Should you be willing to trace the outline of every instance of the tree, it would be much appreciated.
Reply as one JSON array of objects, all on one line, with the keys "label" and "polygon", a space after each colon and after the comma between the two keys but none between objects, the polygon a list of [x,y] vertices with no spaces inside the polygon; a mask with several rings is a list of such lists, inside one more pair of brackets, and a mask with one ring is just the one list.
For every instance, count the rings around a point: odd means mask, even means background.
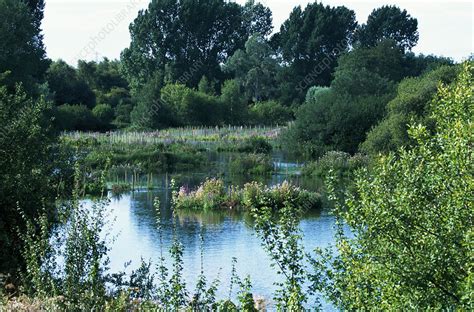
[{"label": "tree", "polygon": [[400,83],[398,87],[397,96],[387,104],[387,116],[368,133],[366,141],[362,144],[362,150],[367,153],[374,155],[380,153],[386,153],[391,151],[395,151],[402,147],[408,147],[415,143],[408,135],[408,124],[415,122],[424,124],[429,127],[426,120],[429,113],[429,108],[431,101],[436,93],[439,83],[449,84],[454,81],[460,69],[454,66],[443,66],[420,77],[412,78],[407,78]]},{"label": "tree", "polygon": [[51,130],[49,117],[51,106],[43,100],[32,100],[19,86],[13,93],[4,86],[0,86],[0,93],[0,216],[0,243],[2,250],[0,257],[0,272],[16,275],[23,262],[20,255],[23,244],[18,234],[25,230],[23,214],[28,218],[34,219],[44,209],[48,215],[52,215],[53,203],[56,195],[53,190],[57,188],[53,173],[60,175],[60,169],[54,165],[53,143],[55,142],[55,135]]},{"label": "tree", "polygon": [[[46,59],[46,55],[38,22],[30,11],[30,9],[23,1],[11,0],[0,0],[0,74],[7,72],[9,73],[3,82],[13,92],[15,88],[15,84],[21,82],[28,93],[36,93],[36,84],[42,82],[44,74],[50,62]],[[42,15],[38,13],[38,19]]]},{"label": "tree", "polygon": [[222,125],[224,119],[223,108],[224,108],[218,98],[204,93],[191,90],[191,92],[187,92],[183,99],[182,108],[186,116],[182,125],[203,126],[211,126]]},{"label": "tree", "polygon": [[224,61],[238,49],[242,48],[249,35],[249,21],[244,20],[242,7],[235,3],[222,0],[201,1],[187,0],[182,1],[170,0],[163,0],[159,1],[152,1],[147,9],[139,12],[138,16],[130,26],[131,40],[130,47],[123,51],[122,58],[125,73],[134,88],[144,85],[146,81],[158,71],[165,75],[168,83],[177,83],[184,84],[190,87],[196,87],[204,74],[211,81],[215,80],[222,81],[223,77],[220,66]]},{"label": "tree", "polygon": [[277,84],[276,78],[279,69],[279,65],[274,52],[265,39],[255,34],[249,38],[245,45],[245,51],[239,50],[230,58],[225,65],[225,71],[232,72],[243,88],[250,99],[256,102],[258,101],[267,100],[276,94]]},{"label": "tree", "polygon": [[61,60],[57,60],[59,61],[53,62],[47,72],[46,78],[49,86],[54,95],[56,105],[71,104],[80,104],[85,105],[90,108],[94,107],[96,103],[95,95],[85,80],[81,79],[78,75],[76,69]]},{"label": "tree", "polygon": [[220,99],[225,107],[224,111],[226,112],[225,117],[225,123],[230,124],[237,125],[242,123],[246,120],[247,114],[247,103],[246,97],[239,83],[235,80],[229,80],[225,81]]},{"label": "tree", "polygon": [[177,126],[178,122],[176,116],[172,111],[168,103],[160,100],[161,95],[160,93],[164,84],[163,77],[160,72],[157,72],[154,77],[147,82],[133,98],[135,105],[130,115],[130,119],[133,127],[140,129],[157,129],[172,126]]},{"label": "tree", "polygon": [[395,84],[387,79],[364,68],[356,70],[352,68],[338,67],[333,81],[330,88],[317,87],[309,89],[306,102],[297,109],[295,123],[290,127],[285,136],[285,141],[288,149],[301,152],[311,157],[319,157],[328,151],[336,150],[353,154],[357,152],[359,144],[365,140],[366,133],[384,117],[386,104],[394,97]]},{"label": "tree", "polygon": [[367,47],[374,46],[379,42],[388,39],[394,40],[398,46],[405,51],[410,51],[417,43],[419,38],[418,29],[417,31],[418,25],[417,19],[410,16],[406,10],[402,10],[395,6],[381,6],[383,7],[373,10],[369,16],[366,24],[361,25],[356,32],[356,38],[360,45]]},{"label": "tree", "polygon": [[385,40],[372,47],[359,47],[341,56],[338,61],[338,68],[339,68],[349,71],[357,71],[363,68],[377,74],[381,77],[386,78],[397,83],[407,76],[406,59],[403,52],[396,44],[393,40]]},{"label": "tree", "polygon": [[74,131],[90,131],[99,130],[100,126],[99,122],[92,112],[89,108],[83,105],[75,105],[63,104],[65,105],[58,106],[55,110],[55,121],[56,125],[59,130]]},{"label": "tree", "polygon": [[243,19],[247,34],[252,35],[258,35],[265,38],[270,35],[273,29],[272,20],[273,22],[271,10],[260,3],[256,3],[255,0],[248,0],[243,8]]},{"label": "tree", "polygon": [[198,85],[198,90],[203,93],[210,95],[215,95],[215,89],[212,83],[208,80],[206,76],[203,76],[200,81]]},{"label": "tree", "polygon": [[40,27],[44,16],[44,11],[45,5],[44,0],[27,0],[25,1],[29,8],[31,13],[33,14],[34,20],[34,24],[37,29],[39,34]]},{"label": "tree", "polygon": [[289,17],[282,25],[279,32],[272,37],[272,43],[282,56],[284,61],[288,65],[288,69],[282,73],[281,82],[285,86],[281,88],[289,94],[283,94],[283,99],[286,104],[290,104],[295,100],[299,102],[303,101],[306,91],[313,85],[329,86],[331,79],[331,74],[337,62],[337,58],[351,45],[353,33],[357,25],[354,11],[350,10],[345,7],[330,7],[316,2],[310,4],[303,10],[299,6],[293,9]]},{"label": "tree", "polygon": [[120,71],[120,61],[111,61],[105,57],[100,63],[92,62],[88,62],[80,60],[78,63],[77,75],[79,79],[84,80],[89,86],[92,89],[99,95],[105,93],[110,92],[111,89],[115,88],[128,89],[128,82],[123,76]]},{"label": "tree", "polygon": [[333,183],[328,184],[333,200],[337,201],[335,214],[351,227],[353,234],[349,239],[340,228],[337,237],[337,251],[319,252],[320,256],[313,262],[317,271],[314,287],[321,289],[342,310],[469,310],[472,305],[472,287],[473,275],[472,258],[474,219],[473,209],[474,167],[472,148],[474,137],[472,116],[474,116],[473,63],[466,64],[455,85],[439,87],[437,97],[432,101],[430,118],[435,125],[433,134],[423,125],[415,123],[410,126],[409,135],[416,143],[410,151],[402,148],[395,154],[379,157],[371,170],[363,170],[357,176],[354,193],[339,201]]}]

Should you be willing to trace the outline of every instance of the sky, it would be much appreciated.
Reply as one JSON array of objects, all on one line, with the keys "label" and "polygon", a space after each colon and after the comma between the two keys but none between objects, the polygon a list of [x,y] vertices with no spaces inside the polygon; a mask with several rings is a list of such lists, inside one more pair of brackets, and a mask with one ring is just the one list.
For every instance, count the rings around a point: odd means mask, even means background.
[{"label": "sky", "polygon": [[[135,18],[140,10],[148,6],[149,0],[46,0],[45,17],[42,25],[44,36],[44,41],[48,55],[53,60],[62,59],[72,65],[76,65],[79,59],[92,60],[99,60],[105,57],[112,59],[119,58],[121,51],[129,45],[130,37],[128,29],[129,25]],[[473,41],[474,32],[473,17],[473,5],[471,0],[420,0],[416,1],[398,0],[387,1],[381,0],[321,0],[324,4],[334,6],[343,5],[355,11],[358,22],[364,24],[372,10],[383,5],[395,5],[407,10],[410,15],[418,19],[418,28],[420,36],[417,46],[412,50],[416,53],[432,54],[450,57],[457,61],[462,61],[474,52]],[[273,22],[276,32],[288,17],[292,9],[298,5],[304,6],[313,1],[305,0],[260,0],[273,11]],[[247,0],[236,0],[234,1],[243,4]]]}]

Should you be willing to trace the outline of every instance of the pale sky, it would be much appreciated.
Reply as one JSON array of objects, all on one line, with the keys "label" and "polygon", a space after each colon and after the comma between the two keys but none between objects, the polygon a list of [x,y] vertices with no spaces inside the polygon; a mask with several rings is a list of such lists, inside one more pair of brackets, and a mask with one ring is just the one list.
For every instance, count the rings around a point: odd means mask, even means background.
[{"label": "pale sky", "polygon": [[[99,60],[103,57],[107,57],[111,59],[118,58],[121,51],[129,45],[130,37],[128,29],[129,25],[137,15],[138,11],[148,6],[149,0],[46,0],[45,18],[43,22],[44,41],[47,49],[48,56],[54,60],[61,58],[72,65],[76,64],[78,59]],[[468,0],[446,0],[420,1],[394,0],[390,1],[360,0],[323,0],[322,3],[334,6],[343,5],[355,11],[358,22],[363,24],[372,10],[386,4],[395,5],[407,10],[410,15],[418,19],[418,26],[420,37],[418,45],[412,50],[417,53],[440,55],[450,57],[458,61],[465,59],[474,51],[473,44],[474,29],[473,20],[473,3]],[[304,6],[313,1],[305,0],[262,0],[261,2],[270,8],[273,13],[273,23],[276,31],[287,18],[294,7],[298,5]],[[247,0],[237,0],[236,2],[243,4]]]}]

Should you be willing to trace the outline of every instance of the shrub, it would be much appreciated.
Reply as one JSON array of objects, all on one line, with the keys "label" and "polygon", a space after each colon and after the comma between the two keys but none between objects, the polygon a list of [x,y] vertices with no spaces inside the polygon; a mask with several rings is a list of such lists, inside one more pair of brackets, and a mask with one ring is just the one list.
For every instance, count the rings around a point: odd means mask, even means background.
[{"label": "shrub", "polygon": [[114,117],[114,111],[112,107],[110,105],[106,104],[99,104],[93,108],[92,113],[97,120],[101,128],[101,129],[105,130],[110,129],[110,124],[112,121]]},{"label": "shrub", "polygon": [[292,113],[291,109],[282,105],[278,102],[274,101],[266,101],[264,102],[258,102],[251,106],[249,111],[251,123],[258,125],[284,125],[292,119]]},{"label": "shrub", "polygon": [[65,104],[58,107],[55,112],[55,120],[56,124],[60,130],[75,131],[73,130],[84,131],[97,130],[99,125],[98,121],[95,117],[90,109],[83,105],[73,105]]},{"label": "shrub", "polygon": [[407,147],[412,146],[415,142],[408,136],[408,125],[413,122],[419,122],[429,126],[427,118],[429,114],[429,106],[436,93],[439,83],[452,83],[459,71],[459,66],[442,66],[420,77],[410,78],[405,79],[398,85],[397,96],[387,104],[387,116],[368,133],[366,139],[361,146],[361,150],[371,155],[393,151],[403,146]]},{"label": "shrub", "polygon": [[356,169],[368,166],[368,157],[361,154],[357,154],[353,156],[347,153],[343,152],[334,151],[330,151],[325,154],[320,158],[316,161],[308,163],[304,166],[302,173],[304,175],[319,177],[326,177],[329,173],[331,171],[341,177],[349,177]]},{"label": "shrub", "polygon": [[321,208],[321,198],[320,194],[307,191],[299,188],[286,181],[281,184],[271,187],[267,187],[260,183],[254,182],[245,184],[243,188],[232,187],[226,190],[222,180],[210,179],[202,183],[196,191],[192,191],[182,186],[176,197],[176,209],[183,209],[205,210],[216,209],[236,209],[250,210],[255,207],[267,205],[276,211],[287,205],[297,206],[304,211]]},{"label": "shrub", "polygon": [[262,137],[251,137],[250,139],[246,140],[242,143],[240,145],[237,150],[240,152],[246,153],[265,154],[270,154],[273,149],[272,145],[264,138]]},{"label": "shrub", "polygon": [[130,184],[126,183],[123,183],[119,184],[113,184],[111,188],[111,191],[114,196],[121,195],[121,194],[129,192],[131,189],[131,188]]},{"label": "shrub", "polygon": [[240,174],[261,175],[270,174],[273,170],[273,164],[270,157],[260,154],[251,154],[249,155],[240,155],[234,159],[230,163],[230,170],[231,174]]},{"label": "shrub", "polygon": [[417,143],[410,149],[400,148],[397,153],[379,157],[371,170],[363,170],[357,175],[355,193],[340,197],[331,178],[328,188],[336,205],[334,212],[341,222],[350,226],[352,234],[348,237],[341,228],[337,231],[336,242],[337,250],[319,251],[314,264],[317,272],[314,287],[322,290],[342,310],[470,310],[472,306],[472,289],[473,273],[472,268],[474,167],[472,158],[474,102],[472,64],[467,64],[454,85],[439,88],[437,96],[430,106],[430,118],[435,125],[433,133],[424,125],[412,124],[409,128],[409,136]]},{"label": "shrub", "polygon": [[178,193],[176,205],[178,209],[200,209],[207,210],[218,209],[222,207],[226,199],[226,191],[222,180],[214,179],[208,179],[200,185],[196,191],[190,191],[185,187],[181,187]]}]

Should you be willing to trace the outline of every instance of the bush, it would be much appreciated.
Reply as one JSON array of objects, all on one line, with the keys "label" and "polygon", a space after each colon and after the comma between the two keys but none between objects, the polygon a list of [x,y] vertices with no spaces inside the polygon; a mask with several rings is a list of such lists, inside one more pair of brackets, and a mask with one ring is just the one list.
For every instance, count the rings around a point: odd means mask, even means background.
[{"label": "bush", "polygon": [[227,124],[234,125],[239,125],[243,123],[247,118],[248,113],[247,108],[247,100],[245,95],[237,80],[229,80],[224,82],[221,93],[220,100],[224,108],[223,109],[225,113],[224,116],[224,120]]},{"label": "bush", "polygon": [[261,175],[270,174],[273,170],[273,163],[270,157],[266,156],[262,154],[251,154],[247,155],[240,155],[234,159],[230,163],[230,170],[231,174],[240,174]]},{"label": "bush", "polygon": [[321,208],[321,194],[310,192],[299,188],[286,181],[281,184],[271,187],[267,187],[260,183],[254,182],[245,184],[243,188],[231,187],[226,191],[223,181],[215,179],[209,179],[202,183],[196,191],[192,191],[182,186],[177,195],[175,204],[177,209],[209,210],[222,209],[241,209],[249,211],[256,207],[267,206],[277,211],[286,205],[292,205],[304,211]]},{"label": "bush", "polygon": [[97,130],[99,127],[99,123],[98,121],[90,109],[83,105],[72,105],[66,104],[58,107],[55,112],[55,122],[60,130],[75,131],[84,131]]},{"label": "bush", "polygon": [[251,106],[249,111],[250,115],[250,123],[257,125],[284,125],[292,119],[292,113],[291,109],[282,105],[278,102],[274,101],[267,101],[263,102],[258,102]]},{"label": "bush", "polygon": [[261,137],[252,137],[249,139],[244,141],[237,149],[238,152],[247,153],[264,154],[268,154],[272,152],[273,148],[271,144],[265,138]]},{"label": "bush", "polygon": [[99,104],[93,108],[92,113],[98,122],[102,130],[107,130],[111,128],[111,123],[114,117],[114,111],[112,107],[110,105],[106,104]]},{"label": "bush", "polygon": [[431,127],[425,120],[429,113],[429,105],[436,93],[439,83],[452,83],[459,71],[459,66],[443,66],[420,77],[405,79],[399,84],[396,97],[387,104],[387,114],[385,118],[368,133],[365,141],[361,146],[361,150],[371,155],[375,155],[379,153],[386,153],[390,151],[394,151],[403,146],[408,147],[416,143],[408,136],[408,125],[412,122],[420,122]]},{"label": "bush", "polygon": [[212,210],[222,208],[226,198],[226,192],[223,180],[213,179],[209,179],[204,182],[200,185],[196,191],[190,191],[185,187],[181,187],[178,193],[176,204],[177,208],[181,209],[185,209]]},{"label": "bush", "polygon": [[425,125],[413,124],[409,127],[409,135],[416,143],[410,150],[400,148],[397,153],[379,157],[370,172],[366,170],[359,172],[356,181],[356,191],[345,198],[339,197],[331,178],[328,188],[336,205],[334,212],[341,222],[350,226],[351,234],[348,238],[339,227],[336,244],[337,250],[318,251],[318,259],[314,262],[318,277],[314,282],[315,289],[321,289],[342,310],[460,310],[469,310],[472,306],[472,283],[473,279],[472,262],[473,225],[474,215],[473,211],[474,163],[472,158],[474,102],[472,64],[467,64],[454,85],[439,88],[437,96],[430,106],[430,118],[435,126],[432,133]]},{"label": "bush", "polygon": [[314,162],[307,163],[304,167],[302,173],[303,175],[321,177],[327,177],[330,171],[331,171],[341,177],[347,177],[351,175],[355,170],[367,166],[369,162],[368,157],[361,154],[357,154],[353,156],[347,153],[334,151],[330,151]]}]

